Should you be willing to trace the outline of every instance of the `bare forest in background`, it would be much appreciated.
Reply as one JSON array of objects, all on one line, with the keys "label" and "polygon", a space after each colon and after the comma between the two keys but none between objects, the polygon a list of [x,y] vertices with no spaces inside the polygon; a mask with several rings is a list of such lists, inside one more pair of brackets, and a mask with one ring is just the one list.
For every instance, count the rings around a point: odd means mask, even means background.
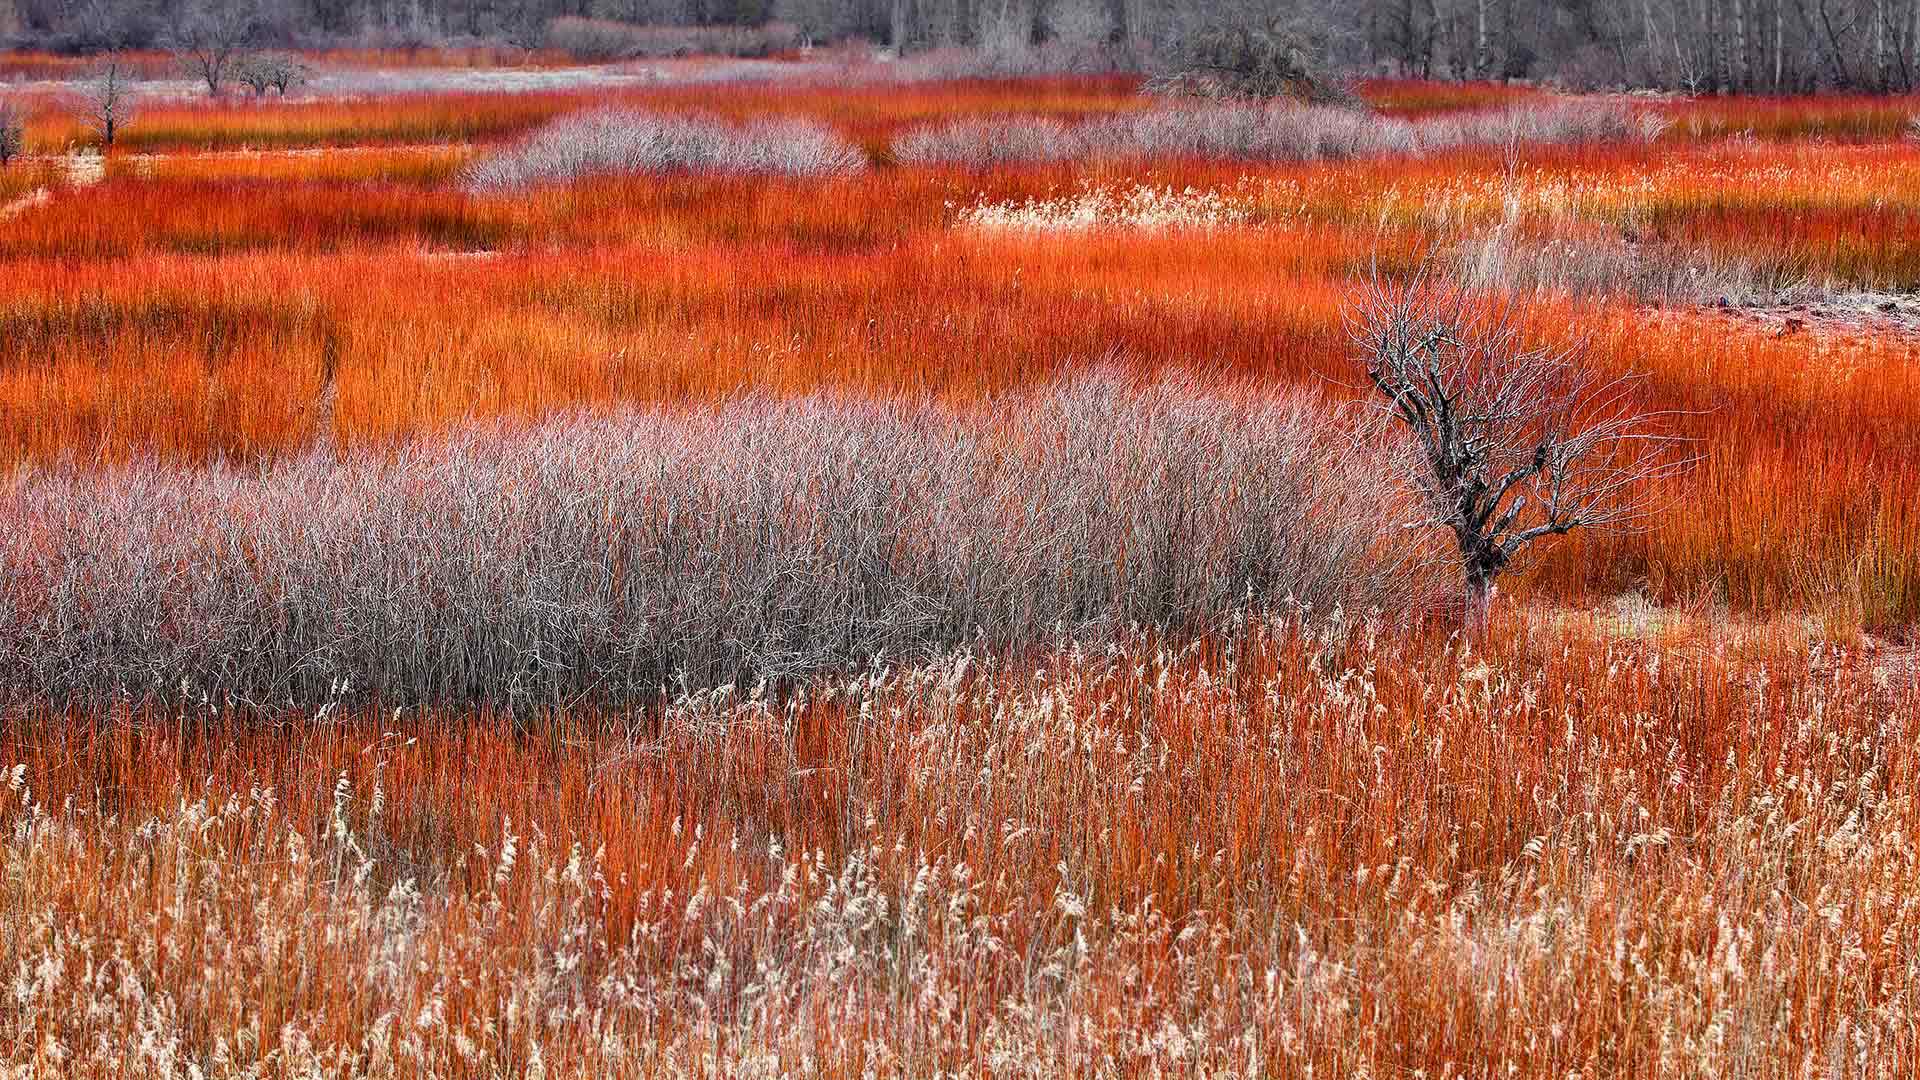
[{"label": "bare forest in background", "polygon": [[1906,92],[1920,75],[1920,0],[1361,0],[781,0],[0,0],[0,33],[15,46],[69,52],[162,48],[203,57],[229,47],[361,45],[415,49],[450,44],[498,44],[598,61],[699,52],[773,56],[843,42],[869,43],[899,52],[966,51],[985,75],[1046,70],[1154,70],[1175,65],[1207,34],[1282,35],[1291,47],[1341,72],[1443,79],[1548,81],[1579,88],[1645,88],[1702,93],[1783,93],[1827,89]]}]

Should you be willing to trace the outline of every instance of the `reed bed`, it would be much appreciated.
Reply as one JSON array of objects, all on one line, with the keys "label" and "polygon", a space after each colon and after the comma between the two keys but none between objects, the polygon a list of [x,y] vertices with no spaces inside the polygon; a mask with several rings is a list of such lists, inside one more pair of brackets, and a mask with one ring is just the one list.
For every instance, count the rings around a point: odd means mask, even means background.
[{"label": "reed bed", "polygon": [[1908,1075],[1920,940],[1913,845],[1919,691],[1911,667],[1780,632],[1610,640],[1598,624],[1503,622],[1482,650],[1372,622],[1256,618],[1190,645],[1144,635],[1007,662],[972,650],[814,685],[782,700],[739,686],[685,695],[630,719],[552,712],[529,737],[502,714],[329,710],[271,727],[206,710],[22,711],[0,729],[0,960],[11,976],[0,1024],[0,1062],[69,1075],[571,1076],[1314,1075]]},{"label": "reed bed", "polygon": [[[497,418],[530,419],[581,408],[703,404],[750,391],[782,399],[827,390],[964,403],[1073,372],[1077,359],[1119,350],[1142,374],[1173,367],[1342,395],[1355,380],[1339,313],[1355,276],[1506,227],[1521,245],[1568,241],[1566,257],[1543,264],[1563,284],[1582,276],[1597,294],[1574,302],[1556,286],[1536,301],[1530,332],[1546,340],[1587,341],[1607,371],[1644,371],[1659,405],[1685,412],[1704,467],[1670,492],[1671,507],[1641,535],[1574,541],[1546,555],[1521,594],[1578,604],[1639,590],[1665,603],[1707,598],[1745,612],[1814,608],[1890,634],[1920,613],[1920,478],[1908,466],[1920,389],[1913,338],[1888,332],[1782,334],[1768,326],[1679,305],[1651,311],[1631,278],[1609,274],[1619,250],[1666,251],[1676,271],[1752,259],[1756,283],[1858,286],[1825,261],[1819,232],[1797,237],[1783,222],[1812,222],[1814,209],[1769,215],[1767,199],[1818,208],[1832,220],[1881,222],[1848,248],[1858,283],[1897,280],[1902,247],[1892,221],[1916,200],[1919,155],[1910,146],[1674,149],[1662,144],[1544,149],[1510,173],[1494,154],[1453,152],[1414,160],[1248,166],[1169,163],[1130,171],[1124,188],[1070,166],[979,173],[889,168],[837,181],[835,198],[820,198],[818,182],[754,177],[611,178],[495,199],[478,198],[413,182],[140,179],[57,189],[0,228],[6,300],[0,308],[0,462],[267,461],[299,452],[323,426],[340,447],[383,447]],[[968,224],[1007,208],[1060,208],[1062,221],[1109,218],[1141,226],[1084,230],[984,230]],[[1732,225],[1749,214],[1779,245],[1764,254]],[[1488,285],[1534,292],[1540,284],[1501,271]]]}]

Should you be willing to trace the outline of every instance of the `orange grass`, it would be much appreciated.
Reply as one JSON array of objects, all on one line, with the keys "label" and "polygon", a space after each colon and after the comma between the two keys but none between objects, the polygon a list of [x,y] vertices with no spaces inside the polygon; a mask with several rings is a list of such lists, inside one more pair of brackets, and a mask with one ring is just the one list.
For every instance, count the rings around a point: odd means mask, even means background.
[{"label": "orange grass", "polygon": [[[344,443],[398,439],[478,418],[627,402],[699,400],[756,389],[791,395],[826,386],[971,397],[1030,382],[1116,350],[1143,367],[1178,365],[1336,388],[1351,381],[1339,311],[1350,280],[1378,257],[1399,268],[1444,236],[1493,224],[1516,198],[1526,214],[1751,254],[1755,229],[1771,238],[1766,256],[1799,273],[1878,285],[1914,281],[1909,221],[1920,208],[1920,150],[1807,146],[1758,149],[1587,148],[1536,154],[1516,178],[1483,153],[1289,168],[1175,164],[1025,169],[990,175],[892,169],[834,183],[694,178],[611,180],[505,198],[469,198],[439,184],[466,151],[405,147],[328,155],[210,154],[120,158],[102,185],[64,189],[1,225],[0,459],[273,453],[301,445],[328,372],[337,386],[331,434]],[[1576,602],[1639,587],[1661,597],[1713,597],[1745,610],[1820,608],[1872,626],[1894,626],[1920,615],[1920,472],[1920,366],[1911,337],[1824,331],[1784,338],[1713,314],[1649,313],[1624,303],[1538,311],[1540,334],[1585,339],[1608,368],[1648,372],[1657,404],[1679,409],[1705,460],[1645,535],[1568,541],[1520,590]],[[1213,233],[993,236],[954,228],[956,207],[1136,184],[1224,191],[1247,202],[1254,227]],[[965,109],[1000,99],[972,85],[952,92]],[[928,103],[873,104],[874,114],[915,115]],[[752,89],[728,107],[744,111],[772,90]]]},{"label": "orange grass", "polygon": [[469,148],[432,144],[416,146],[383,146],[296,150],[282,152],[249,150],[184,153],[115,155],[104,162],[107,177],[130,177],[140,180],[292,182],[357,183],[387,182],[430,186],[450,182],[473,154]]},{"label": "orange grass", "polygon": [[[596,99],[596,95],[581,93],[507,95],[474,93],[404,96],[394,99],[349,98],[263,101],[235,96],[212,99],[199,97],[141,102],[135,119],[116,141],[116,149],[135,151],[321,147],[378,144],[456,143],[509,137]],[[43,98],[27,126],[28,148],[51,152],[98,142],[90,130],[56,98]]]},{"label": "orange grass", "polygon": [[[617,104],[674,111],[700,111],[732,119],[775,114],[809,116],[829,121],[878,151],[896,131],[912,123],[959,113],[1029,112],[1076,118],[1147,107],[1152,101],[1133,92],[1139,80],[1129,75],[924,84],[789,82],[777,78],[729,85],[667,81],[655,86],[584,86],[580,89],[521,93],[480,92],[399,94],[390,96],[260,100],[244,97],[166,99],[144,103],[117,143],[118,148],[135,151],[282,148],[497,141],[521,134],[559,115],[591,106]],[[55,97],[36,91],[27,132],[28,148],[48,151],[95,142],[89,130]]]},{"label": "orange grass", "polygon": [[[1532,338],[1585,345],[1605,370],[1638,371],[1701,456],[1638,534],[1569,537],[1517,578],[1487,640],[1469,647],[1436,627],[1251,625],[1189,640],[940,659],[927,669],[821,682],[780,701],[739,686],[628,715],[394,713],[345,689],[320,715],[31,708],[0,721],[0,1067],[78,1077],[172,1072],[496,1076],[980,1075],[1016,1063],[1038,1075],[1602,1076],[1909,1073],[1920,913],[1913,847],[1920,683],[1910,636],[1920,613],[1920,336],[1821,325],[1791,336],[1713,309],[1650,310],[1621,298],[1543,301],[1525,317]],[[1513,171],[1494,152],[1291,167],[1167,163],[1030,168],[984,175],[888,167],[833,183],[693,177],[614,179],[508,197],[469,198],[447,182],[478,141],[505,138],[584,99],[496,95],[255,106],[154,106],[148,146],[196,150],[116,155],[102,184],[72,188],[51,158],[0,172],[0,193],[48,195],[0,219],[0,478],[54,462],[272,457],[313,444],[386,445],[489,417],[825,388],[976,399],[1109,356],[1357,394],[1340,314],[1353,280],[1508,221],[1551,235],[1667,238],[1855,284],[1912,285],[1920,157],[1865,100],[1662,105],[1765,130],[1779,142],[1528,151]],[[941,86],[672,88],[617,97],[729,114],[812,111],[877,147],[902,124],[951,113],[1139,108],[1122,79]],[[964,207],[1138,186],[1223,192],[1247,218],[1217,231],[992,233],[956,227]],[[1507,90],[1376,84],[1368,92],[1410,113],[1506,99]],[[341,155],[209,152],[205,149],[338,144]],[[1573,614],[1632,591],[1666,607]],[[71,137],[43,115],[40,145]],[[1852,130],[1865,146],[1806,140]]]},{"label": "orange grass", "polygon": [[1673,137],[1694,139],[1748,136],[1763,139],[1794,139],[1812,137],[1857,141],[1870,141],[1902,137],[1909,132],[1911,119],[1920,111],[1920,95],[1877,95],[1825,94],[1775,97],[1737,97],[1684,99],[1667,104],[1663,110],[1674,122]]},{"label": "orange grass", "polygon": [[[677,111],[698,110],[737,120],[766,115],[804,115],[832,123],[878,153],[898,130],[913,124],[956,115],[1014,113],[1047,115],[1072,120],[1151,107],[1153,99],[1137,94],[1138,76],[1114,75],[892,84],[869,72],[839,86],[829,79],[747,81],[731,85],[670,80],[639,88],[621,85],[523,93],[441,92],[369,97],[258,100],[239,95],[170,99],[145,105],[118,145],[134,151],[339,146],[384,143],[495,141],[520,134],[558,115],[586,107],[613,104]],[[1476,108],[1493,108],[1547,99],[1543,92],[1485,84],[1450,85],[1381,80],[1362,84],[1359,90],[1385,112],[1418,117]],[[82,125],[42,90],[25,97],[37,106],[28,130],[29,146],[49,151],[93,140]],[[675,62],[696,74],[699,62]]]}]

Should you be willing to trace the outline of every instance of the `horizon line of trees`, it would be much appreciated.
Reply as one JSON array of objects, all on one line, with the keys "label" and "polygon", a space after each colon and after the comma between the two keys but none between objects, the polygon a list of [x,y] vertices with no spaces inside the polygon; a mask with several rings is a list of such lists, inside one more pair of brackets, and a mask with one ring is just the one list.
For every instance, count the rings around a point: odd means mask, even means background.
[{"label": "horizon line of trees", "polygon": [[15,45],[78,53],[116,49],[166,48],[207,28],[261,47],[355,43],[416,47],[448,42],[497,42],[525,48],[541,46],[552,19],[582,18],[651,26],[789,25],[809,44],[863,39],[904,52],[944,47],[970,48],[992,55],[1056,44],[1105,50],[1111,64],[1147,67],[1174,56],[1201,32],[1239,25],[1286,34],[1339,71],[1443,79],[1559,81],[1577,87],[1638,87],[1706,93],[1782,93],[1824,89],[1906,92],[1920,84],[1920,0],[1372,0],[830,0],[0,0],[0,29]]}]

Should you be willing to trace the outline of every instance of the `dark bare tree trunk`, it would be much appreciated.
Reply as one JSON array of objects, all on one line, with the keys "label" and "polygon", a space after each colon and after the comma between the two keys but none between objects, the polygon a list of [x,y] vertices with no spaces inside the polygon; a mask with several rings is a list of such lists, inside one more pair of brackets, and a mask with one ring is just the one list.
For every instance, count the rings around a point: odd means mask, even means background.
[{"label": "dark bare tree trunk", "polygon": [[1465,604],[1463,616],[1463,625],[1472,635],[1484,634],[1490,619],[1494,582],[1491,576],[1469,572],[1466,581]]},{"label": "dark bare tree trunk", "polygon": [[1690,463],[1676,453],[1681,441],[1652,428],[1662,414],[1639,407],[1635,376],[1610,377],[1597,373],[1576,350],[1528,346],[1520,338],[1522,322],[1511,307],[1493,306],[1456,288],[1431,286],[1423,279],[1388,287],[1376,279],[1347,317],[1384,423],[1399,426],[1412,436],[1402,464],[1423,516],[1407,527],[1445,529],[1455,538],[1465,583],[1465,624],[1476,632],[1484,626],[1495,580],[1535,543],[1579,529],[1627,527],[1650,509],[1652,488]]}]

